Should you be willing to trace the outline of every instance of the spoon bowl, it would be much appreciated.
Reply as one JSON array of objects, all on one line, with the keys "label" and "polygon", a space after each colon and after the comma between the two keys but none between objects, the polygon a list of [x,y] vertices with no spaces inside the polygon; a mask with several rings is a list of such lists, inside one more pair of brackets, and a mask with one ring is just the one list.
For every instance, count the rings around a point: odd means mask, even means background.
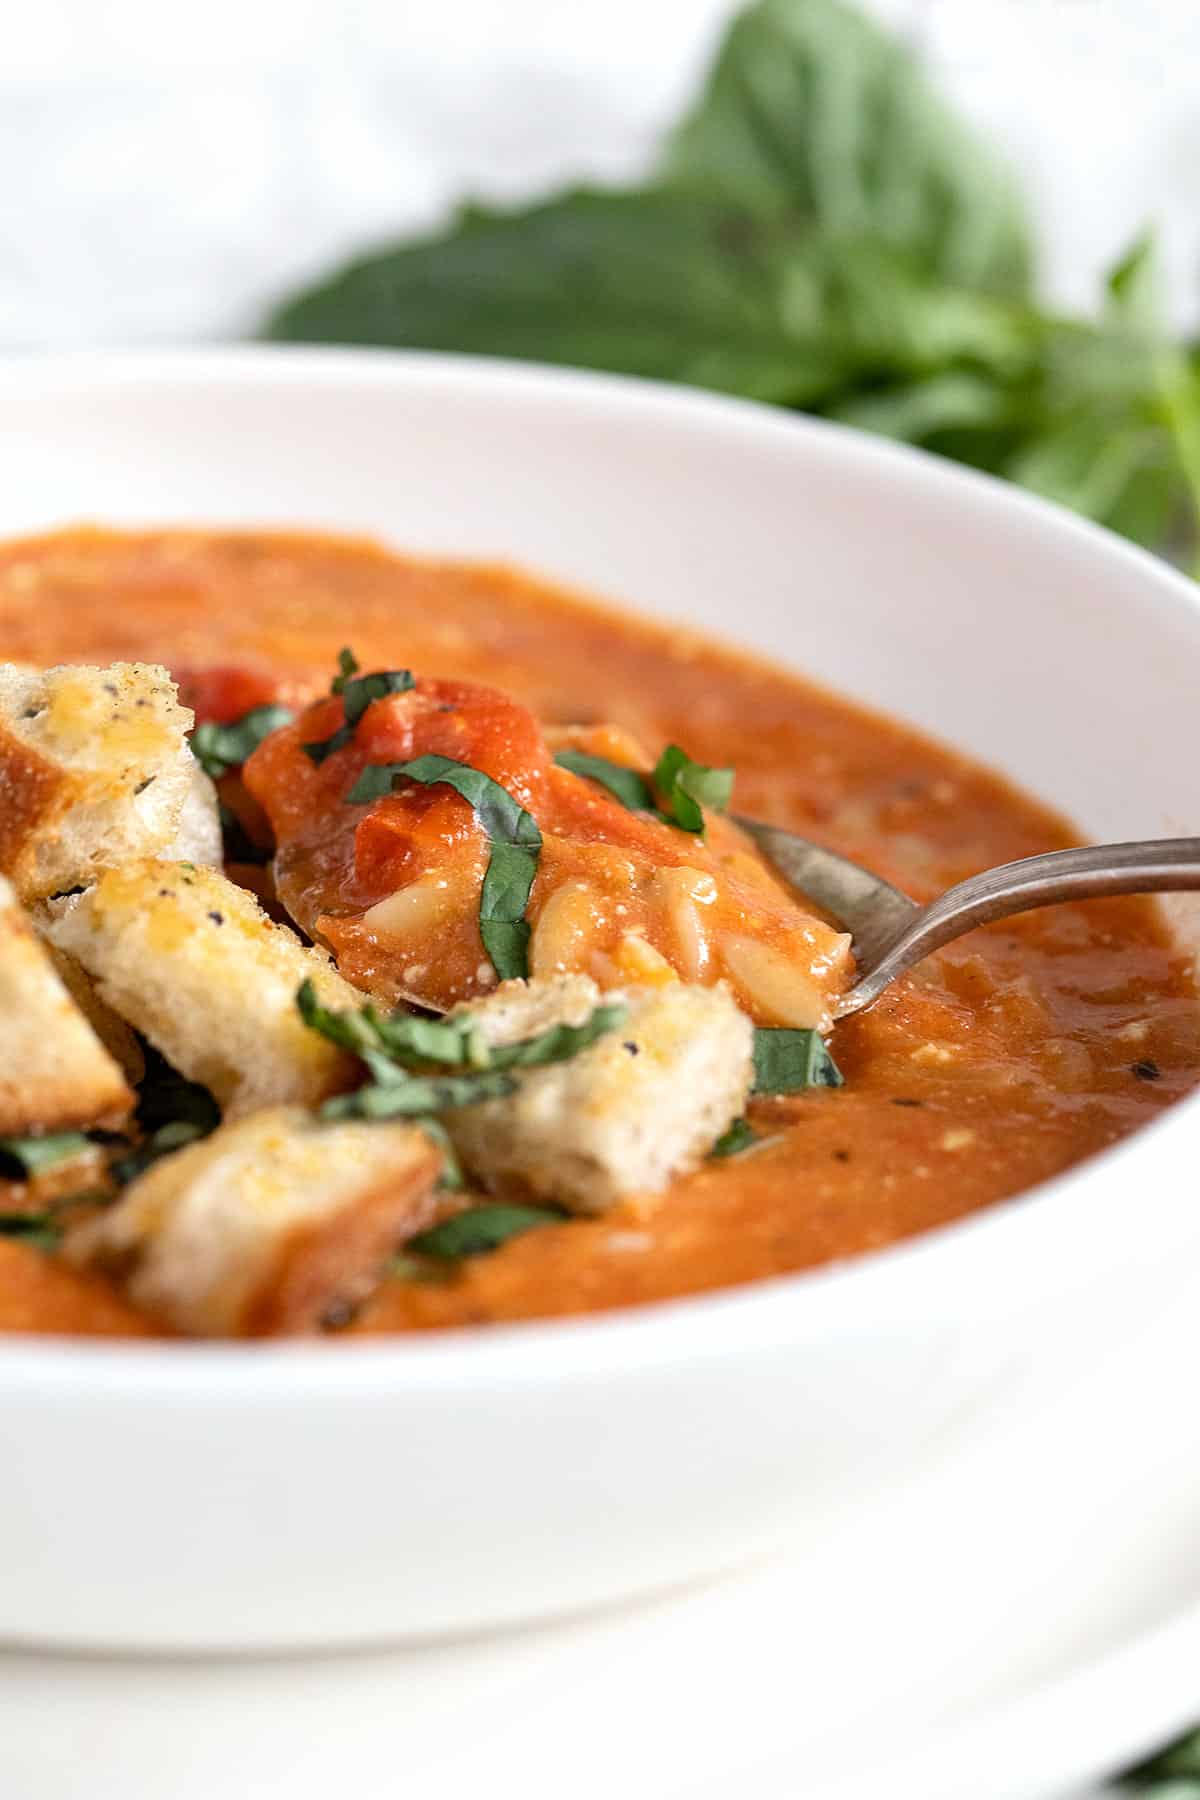
[{"label": "spoon bowl", "polygon": [[776,827],[738,815],[734,820],[787,882],[841,923],[850,933],[858,972],[856,982],[834,1006],[834,1018],[848,1017],[874,1004],[889,984],[934,951],[981,925],[1056,903],[1121,895],[1200,890],[1200,837],[1139,841],[1086,847],[1048,853],[997,866],[951,888],[923,907],[871,871],[817,844]]}]

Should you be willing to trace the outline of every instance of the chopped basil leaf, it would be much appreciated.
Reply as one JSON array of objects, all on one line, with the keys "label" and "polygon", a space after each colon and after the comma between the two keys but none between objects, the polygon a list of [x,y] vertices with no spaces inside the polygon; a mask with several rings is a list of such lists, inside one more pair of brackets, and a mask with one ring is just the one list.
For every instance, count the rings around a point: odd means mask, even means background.
[{"label": "chopped basil leaf", "polygon": [[[409,670],[381,671],[359,677],[343,665],[343,673],[334,682],[332,692],[342,694],[344,705],[344,722],[328,739],[302,744],[303,751],[318,767],[330,755],[344,748],[352,741],[355,729],[371,703],[390,694],[410,691],[416,684]],[[341,656],[348,657],[355,671],[358,667],[349,652],[343,651]]]},{"label": "chopped basil leaf", "polygon": [[163,1157],[208,1135],[208,1131],[195,1121],[181,1118],[162,1125],[127,1155],[116,1160],[111,1165],[111,1172],[115,1180],[122,1186],[126,1185]]},{"label": "chopped basil leaf", "polygon": [[754,1094],[788,1094],[815,1087],[841,1087],[844,1079],[818,1032],[812,1029],[756,1028],[754,1035]]},{"label": "chopped basil leaf", "polygon": [[[585,752],[569,749],[556,754],[556,764],[602,785],[631,811],[656,811],[663,822],[699,835],[704,829],[703,807],[722,811],[730,804],[735,773],[729,768],[712,768],[693,762],[678,745],[670,745],[663,751],[650,782],[637,771]],[[655,791],[662,802],[656,807]]]},{"label": "chopped basil leaf", "polygon": [[83,1133],[70,1131],[39,1136],[11,1137],[0,1138],[0,1178],[21,1181],[37,1175],[47,1169],[75,1158],[94,1147]]},{"label": "chopped basil leaf", "polygon": [[471,804],[493,847],[481,892],[478,922],[484,946],[500,980],[525,977],[528,972],[527,952],[530,930],[524,914],[536,871],[543,838],[534,818],[499,784],[480,770],[441,755],[427,754],[405,763],[372,765],[365,768],[346,798],[352,804],[368,803],[391,792],[396,781],[411,780],[428,786],[445,782]]},{"label": "chopped basil leaf", "polygon": [[[627,1009],[619,1004],[598,1007],[579,1026],[557,1025],[530,1039],[509,1046],[488,1046],[477,1021],[468,1014],[436,1020],[398,1013],[382,1017],[370,1003],[355,1012],[339,1012],[322,1006],[310,979],[297,990],[296,1005],[305,1024],[331,1042],[361,1058],[373,1080],[353,1093],[334,1097],[320,1109],[325,1119],[410,1117],[419,1119],[444,1148],[443,1186],[462,1186],[462,1179],[445,1134],[428,1115],[509,1095],[517,1085],[507,1070],[538,1067],[567,1060],[622,1023]],[[412,1073],[411,1064],[439,1063],[464,1072],[451,1075]]]},{"label": "chopped basil leaf", "polygon": [[562,1024],[552,1027],[535,1037],[512,1045],[491,1047],[489,1054],[489,1066],[501,1069],[538,1067],[571,1059],[600,1038],[624,1023],[628,1009],[622,1003],[598,1006],[578,1027]]},{"label": "chopped basil leaf", "polygon": [[266,704],[253,709],[231,724],[203,723],[194,728],[190,741],[192,752],[211,779],[218,780],[232,769],[241,766],[266,738],[276,730],[293,722],[295,715],[291,709],[277,704]]},{"label": "chopped basil leaf", "polygon": [[20,1214],[0,1213],[0,1237],[23,1242],[31,1248],[50,1250],[56,1248],[61,1239],[61,1229],[48,1211],[34,1214]]},{"label": "chopped basil leaf", "polygon": [[306,980],[297,992],[296,1003],[304,1023],[331,1042],[363,1058],[380,1053],[398,1063],[441,1063],[455,1068],[489,1066],[490,1058],[476,1021],[467,1015],[436,1020],[400,1013],[384,1017],[369,1003],[356,1011],[335,1011],[320,1005],[312,980]]},{"label": "chopped basil leaf", "polygon": [[304,1023],[335,1044],[363,1058],[380,1056],[402,1065],[442,1063],[452,1067],[482,1070],[540,1066],[569,1059],[624,1021],[628,1009],[622,1003],[599,1006],[579,1026],[555,1025],[535,1037],[509,1045],[489,1046],[477,1019],[468,1012],[437,1019],[401,1013],[382,1017],[370,1003],[355,1012],[338,1012],[321,1006],[310,978],[297,990],[296,1003]]},{"label": "chopped basil leaf", "polygon": [[492,1252],[511,1239],[537,1227],[561,1222],[566,1216],[560,1209],[497,1203],[486,1203],[469,1209],[443,1221],[412,1238],[406,1246],[407,1251],[444,1260],[457,1260]]},{"label": "chopped basil leaf", "polygon": [[343,722],[327,739],[301,743],[301,750],[315,764],[319,766],[331,755],[349,745],[353,738],[353,729]]},{"label": "chopped basil leaf", "polygon": [[55,1250],[61,1241],[63,1230],[61,1220],[66,1213],[82,1205],[111,1203],[112,1195],[102,1191],[84,1190],[77,1194],[64,1197],[37,1213],[0,1213],[0,1237],[23,1242],[32,1248],[49,1251]]},{"label": "chopped basil leaf", "polygon": [[420,1117],[505,1096],[515,1090],[516,1083],[512,1077],[500,1071],[482,1071],[460,1075],[434,1076],[409,1076],[391,1069],[388,1079],[369,1084],[352,1093],[335,1097],[321,1106],[320,1117],[327,1119],[360,1118],[374,1120],[402,1117]]},{"label": "chopped basil leaf", "polygon": [[735,1120],[716,1141],[709,1153],[710,1158],[724,1158],[736,1156],[758,1145],[763,1141],[743,1116]]},{"label": "chopped basil leaf", "polygon": [[271,852],[257,845],[251,840],[237,815],[224,801],[219,801],[219,813],[223,844],[223,857],[225,861],[264,867],[271,859]]},{"label": "chopped basil leaf", "polygon": [[636,770],[576,749],[566,749],[554,756],[556,764],[581,777],[594,781],[606,789],[630,811],[649,811],[654,809],[654,799],[648,780]]},{"label": "chopped basil leaf", "polygon": [[427,1118],[419,1121],[420,1127],[442,1153],[442,1165],[437,1186],[441,1189],[454,1191],[461,1190],[467,1185],[451,1139],[443,1125],[437,1119]]},{"label": "chopped basil leaf", "polygon": [[725,810],[732,795],[734,772],[728,768],[712,768],[693,762],[679,746],[672,744],[664,750],[653,773],[653,785],[659,796],[663,818],[687,832],[700,833],[704,830],[703,806],[715,810]]},{"label": "chopped basil leaf", "polygon": [[536,873],[541,841],[539,832],[535,845],[494,842],[480,895],[479,928],[484,948],[500,980],[521,979],[528,977],[528,951],[531,929],[524,915]]},{"label": "chopped basil leaf", "polygon": [[414,688],[415,680],[411,672],[407,669],[377,672],[346,681],[343,692],[345,719],[351,727],[356,726],[371,703],[392,694],[407,692]]},{"label": "chopped basil leaf", "polygon": [[142,1142],[127,1148],[125,1154],[110,1164],[111,1175],[122,1186],[136,1178],[160,1158],[215,1131],[220,1122],[220,1112],[209,1090],[183,1077],[151,1046],[143,1042],[147,1070],[138,1090],[137,1121],[143,1135]]},{"label": "chopped basil leaf", "polygon": [[341,694],[348,680],[356,675],[360,666],[351,649],[347,646],[341,649],[338,654],[339,673],[331,683],[330,692],[334,695]]}]

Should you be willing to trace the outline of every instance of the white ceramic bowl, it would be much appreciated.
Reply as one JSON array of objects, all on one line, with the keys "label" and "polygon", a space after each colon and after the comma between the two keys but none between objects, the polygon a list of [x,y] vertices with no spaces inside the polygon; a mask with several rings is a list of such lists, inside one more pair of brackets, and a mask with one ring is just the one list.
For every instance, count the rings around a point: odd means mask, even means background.
[{"label": "white ceramic bowl", "polygon": [[[1200,1251],[1200,1104],[1193,1100],[1107,1155],[973,1221],[835,1269],[618,1316],[350,1348],[109,1347],[34,1340],[0,1342],[0,1636],[70,1646],[203,1648],[325,1645],[482,1628],[610,1602],[738,1563],[789,1534],[820,1535],[832,1511],[855,1505],[868,1534],[894,1480],[977,1446],[1035,1387],[1044,1396],[1187,1277]],[[281,523],[367,531],[416,550],[513,560],[603,595],[733,636],[928,729],[1004,770],[1077,818],[1097,838],[1200,830],[1196,784],[1200,611],[1193,588],[1153,560],[1015,491],[858,435],[732,402],[629,382],[440,357],[239,350],[15,362],[0,368],[0,533],[80,521]],[[1068,1458],[1035,1479],[1071,1484]]]}]

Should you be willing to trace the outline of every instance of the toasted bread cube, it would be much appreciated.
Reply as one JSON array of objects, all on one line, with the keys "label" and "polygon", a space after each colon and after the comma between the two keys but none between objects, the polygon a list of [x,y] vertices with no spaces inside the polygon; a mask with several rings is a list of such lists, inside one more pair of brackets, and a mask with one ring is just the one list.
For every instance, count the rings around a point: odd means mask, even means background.
[{"label": "toasted bread cube", "polygon": [[178,702],[175,685],[165,669],[155,665],[65,666],[38,672],[0,663],[0,867],[25,901],[45,897],[89,882],[101,870],[134,858],[187,853],[172,847],[182,832],[195,860],[221,854],[212,787],[197,765],[186,740],[194,715]]},{"label": "toasted bread cube", "polygon": [[443,1121],[463,1162],[486,1187],[524,1191],[590,1215],[607,1211],[629,1195],[661,1191],[671,1177],[697,1164],[744,1106],[753,1080],[753,1027],[725,989],[680,984],[602,995],[591,978],[569,975],[548,980],[504,983],[491,997],[461,1010],[478,1019],[489,1044],[508,1044],[537,1035],[555,1024],[580,1025],[600,1003],[624,1002],[628,1009],[626,1022],[568,1061],[517,1074],[517,1091],[506,1097],[445,1114]]},{"label": "toasted bread cube", "polygon": [[95,1126],[116,1127],[129,1115],[134,1098],[120,1068],[76,1004],[24,914],[9,883],[0,876],[0,1136],[19,1136],[36,1132]]},{"label": "toasted bread cube", "polygon": [[[145,1058],[139,1040],[127,1024],[101,1000],[92,979],[75,959],[43,938],[43,947],[52,960],[55,971],[70,996],[104,1047],[119,1066],[131,1087],[137,1087],[146,1074]],[[45,920],[36,912],[29,921],[40,933]]]},{"label": "toasted bread cube", "polygon": [[173,860],[187,860],[202,866],[221,867],[224,859],[224,849],[217,792],[214,783],[188,750],[191,761],[188,784],[183,799],[176,831],[161,854]]},{"label": "toasted bread cube", "polygon": [[303,945],[290,930],[271,921],[252,896],[214,869],[148,859],[105,872],[86,893],[50,903],[45,930],[52,943],[78,960],[96,983],[101,999],[151,1042],[181,1074],[209,1088],[226,1117],[236,1118],[265,1106],[292,1103],[310,1105],[354,1083],[357,1063],[302,1024],[294,1002],[298,986],[309,977],[324,1004],[337,1008],[356,1007],[362,998],[340,978],[324,952]]},{"label": "toasted bread cube", "polygon": [[128,1187],[117,1204],[74,1228],[64,1240],[63,1253],[72,1263],[111,1274],[134,1306],[181,1333],[204,1337],[294,1335],[316,1331],[331,1304],[361,1299],[374,1283],[385,1258],[406,1236],[425,1227],[434,1217],[441,1153],[426,1133],[410,1124],[322,1123],[299,1108],[275,1108],[252,1115],[160,1161]]}]

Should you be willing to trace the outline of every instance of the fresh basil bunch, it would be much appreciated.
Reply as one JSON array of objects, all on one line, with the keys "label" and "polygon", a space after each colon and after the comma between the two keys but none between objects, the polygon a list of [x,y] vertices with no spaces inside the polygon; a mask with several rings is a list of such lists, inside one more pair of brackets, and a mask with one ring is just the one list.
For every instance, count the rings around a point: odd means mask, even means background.
[{"label": "fresh basil bunch", "polygon": [[901,42],[838,0],[758,0],[733,21],[698,100],[669,137],[650,179],[636,190],[572,190],[517,211],[466,207],[447,231],[375,252],[283,304],[265,326],[270,338],[460,350],[623,372],[696,385],[836,418],[1000,474],[1152,546],[1194,556],[1200,536],[1200,405],[1192,359],[1162,328],[1151,240],[1141,241],[1117,266],[1094,321],[1060,318],[1036,303],[1026,211],[1008,174],[935,94]]}]

